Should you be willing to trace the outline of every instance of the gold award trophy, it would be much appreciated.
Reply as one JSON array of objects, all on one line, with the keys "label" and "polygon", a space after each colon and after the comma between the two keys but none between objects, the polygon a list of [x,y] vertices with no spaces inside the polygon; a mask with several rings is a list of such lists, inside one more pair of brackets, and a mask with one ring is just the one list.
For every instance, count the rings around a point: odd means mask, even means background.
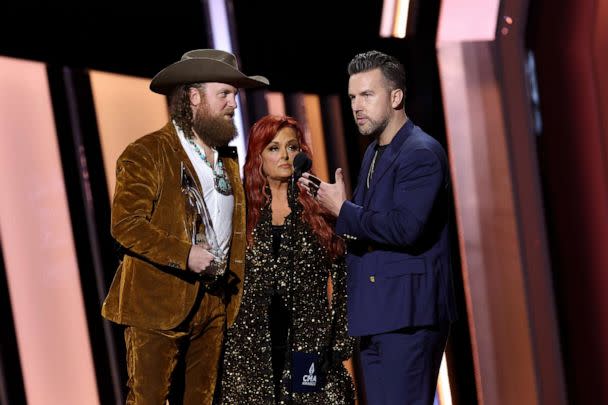
[{"label": "gold award trophy", "polygon": [[[181,161],[181,182],[182,192],[186,198],[186,208],[192,219],[189,232],[191,239],[192,245],[204,245],[209,252],[215,257],[212,262],[203,273],[210,276],[214,281],[220,278],[225,273],[227,261],[224,253],[219,244],[206,203],[193,178],[186,167]],[[204,228],[204,233],[199,232],[200,226]]]}]

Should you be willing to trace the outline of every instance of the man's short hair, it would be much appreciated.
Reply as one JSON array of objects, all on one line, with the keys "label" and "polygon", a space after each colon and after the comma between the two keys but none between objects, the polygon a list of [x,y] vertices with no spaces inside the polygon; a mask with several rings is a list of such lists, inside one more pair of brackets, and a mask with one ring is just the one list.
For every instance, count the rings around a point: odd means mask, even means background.
[{"label": "man's short hair", "polygon": [[375,50],[370,51],[358,54],[351,60],[348,66],[348,70],[349,76],[359,73],[370,71],[379,68],[385,78],[393,89],[402,89],[405,93],[405,70],[403,65],[394,57]]}]

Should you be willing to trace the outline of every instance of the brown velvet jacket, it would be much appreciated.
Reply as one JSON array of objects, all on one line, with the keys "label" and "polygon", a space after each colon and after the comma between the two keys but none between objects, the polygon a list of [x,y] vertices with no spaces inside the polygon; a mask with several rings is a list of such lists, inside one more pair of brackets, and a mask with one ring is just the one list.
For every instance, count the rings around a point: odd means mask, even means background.
[{"label": "brown velvet jacket", "polygon": [[[113,322],[150,329],[168,330],[176,327],[184,320],[194,305],[201,283],[198,276],[187,269],[187,262],[191,246],[185,198],[181,190],[181,162],[185,163],[201,191],[196,173],[179,140],[173,124],[169,122],[165,127],[136,141],[128,146],[117,161],[115,193],[112,206],[111,233],[125,252],[102,308],[102,315]],[[228,278],[230,287],[226,289],[227,321],[229,326],[233,323],[240,303],[244,270],[245,234],[245,217],[244,194],[236,154],[220,152],[220,156],[229,177],[234,194],[233,226],[230,253]]]}]

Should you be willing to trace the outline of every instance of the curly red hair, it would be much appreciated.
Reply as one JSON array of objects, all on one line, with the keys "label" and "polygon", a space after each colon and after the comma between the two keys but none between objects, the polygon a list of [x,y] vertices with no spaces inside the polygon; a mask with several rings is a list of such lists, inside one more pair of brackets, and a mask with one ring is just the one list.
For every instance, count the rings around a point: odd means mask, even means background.
[{"label": "curly red hair", "polygon": [[[266,190],[267,180],[262,169],[263,164],[262,155],[263,150],[275,137],[280,130],[286,127],[292,128],[295,132],[301,151],[312,157],[311,151],[305,140],[303,130],[297,121],[293,117],[268,115],[255,122],[250,131],[246,159],[244,167],[244,180],[247,205],[247,221],[246,230],[247,242],[250,247],[253,242],[253,231],[260,219],[261,209],[269,203],[271,197]],[[343,254],[345,249],[343,241],[335,235],[331,216],[319,206],[318,202],[302,189],[298,183],[300,191],[298,199],[303,208],[302,219],[307,223],[318,238],[320,243],[326,250],[331,258],[335,258]]]}]

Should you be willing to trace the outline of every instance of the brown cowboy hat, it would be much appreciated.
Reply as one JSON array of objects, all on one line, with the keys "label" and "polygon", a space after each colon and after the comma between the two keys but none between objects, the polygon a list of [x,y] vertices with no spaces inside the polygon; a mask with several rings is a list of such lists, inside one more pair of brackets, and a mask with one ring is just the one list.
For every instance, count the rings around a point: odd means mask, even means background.
[{"label": "brown cowboy hat", "polygon": [[262,76],[247,76],[238,70],[238,65],[235,55],[224,51],[213,49],[199,49],[186,52],[182,57],[180,61],[174,63],[165,68],[155,75],[150,84],[150,88],[153,92],[168,95],[175,86],[185,84],[207,82],[217,82],[229,84],[239,88],[252,88],[264,86],[269,84],[268,79]]}]

